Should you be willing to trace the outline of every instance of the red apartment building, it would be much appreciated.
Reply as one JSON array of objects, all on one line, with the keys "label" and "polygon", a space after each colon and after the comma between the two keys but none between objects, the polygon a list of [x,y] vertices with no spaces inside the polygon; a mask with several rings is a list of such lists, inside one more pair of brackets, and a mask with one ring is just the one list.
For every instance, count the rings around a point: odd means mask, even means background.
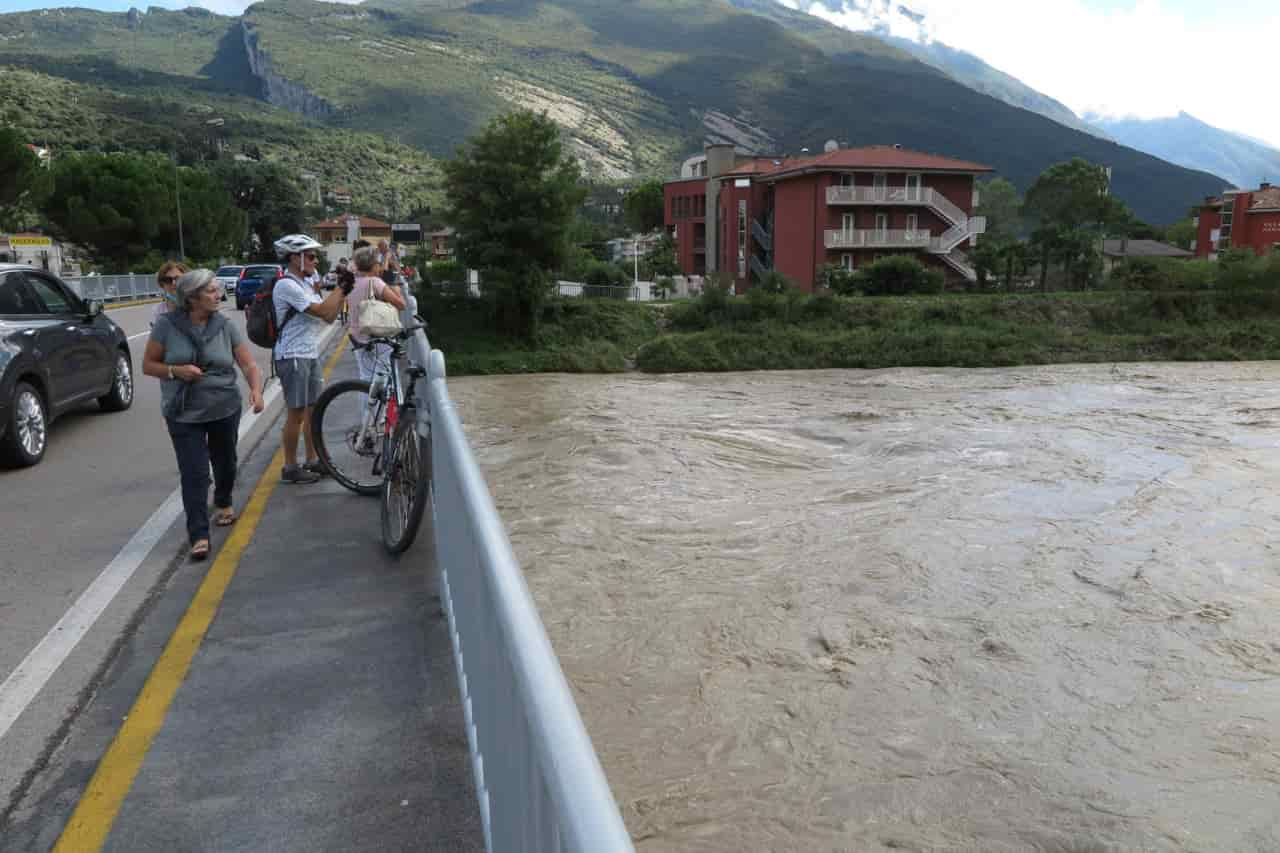
[{"label": "red apartment building", "polygon": [[1249,248],[1259,255],[1265,254],[1280,246],[1280,188],[1263,182],[1258,190],[1226,190],[1221,197],[1209,197],[1201,207],[1196,219],[1197,233],[1195,252],[1197,257],[1216,258],[1217,254],[1231,248]]},{"label": "red apartment building", "polygon": [[971,215],[978,202],[975,177],[993,171],[988,166],[889,146],[841,149],[829,142],[823,155],[797,158],[747,157],[736,153],[731,145],[707,145],[705,157],[691,158],[684,165],[682,178],[665,183],[665,224],[673,231],[679,263],[686,276],[722,271],[732,276],[739,294],[770,269],[783,273],[808,292],[813,290],[818,268],[829,263],[852,269],[889,254],[912,253],[927,265],[940,267],[953,279],[975,280],[976,273],[964,252],[985,229],[985,218]]}]

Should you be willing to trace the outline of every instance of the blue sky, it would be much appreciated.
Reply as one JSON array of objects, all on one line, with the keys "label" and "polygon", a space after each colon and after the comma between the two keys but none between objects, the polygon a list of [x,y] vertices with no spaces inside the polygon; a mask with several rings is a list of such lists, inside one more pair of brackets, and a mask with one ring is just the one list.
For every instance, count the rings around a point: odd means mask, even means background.
[{"label": "blue sky", "polygon": [[[1275,77],[1273,39],[1280,30],[1280,0],[777,0],[857,31],[886,21],[897,35],[928,37],[970,52],[1080,113],[1153,118],[1184,111],[1218,127],[1245,133],[1280,148],[1280,110],[1259,97],[1259,87],[1240,86],[1227,81],[1258,80],[1263,92],[1272,90]],[[130,7],[199,5],[224,14],[237,14],[249,4],[248,0],[83,0],[59,3],[45,0],[0,0],[0,11],[16,11],[72,5],[118,12]],[[927,16],[924,31],[896,12],[900,5]],[[1211,66],[1229,58],[1230,74],[1212,73]]]}]

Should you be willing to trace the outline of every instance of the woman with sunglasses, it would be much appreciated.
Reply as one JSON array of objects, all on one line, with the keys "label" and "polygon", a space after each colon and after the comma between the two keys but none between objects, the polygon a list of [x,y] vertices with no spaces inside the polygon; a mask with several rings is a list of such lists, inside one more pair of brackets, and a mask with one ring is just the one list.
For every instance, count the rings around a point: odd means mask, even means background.
[{"label": "woman with sunglasses", "polygon": [[174,310],[176,306],[176,283],[179,277],[188,272],[187,268],[181,262],[169,261],[161,266],[157,272],[156,279],[162,294],[162,300],[155,305],[150,326],[154,327],[157,319],[162,315]]},{"label": "woman with sunglasses", "polygon": [[243,403],[236,375],[237,365],[250,387],[250,405],[255,413],[264,410],[261,374],[250,351],[245,333],[220,313],[221,289],[211,270],[198,269],[181,276],[175,285],[177,308],[157,318],[143,354],[143,373],[162,379],[162,409],[176,454],[192,560],[203,560],[210,552],[210,519],[207,505],[211,466],[213,471],[215,526],[228,526],[235,521],[231,495],[236,478],[238,427]]}]

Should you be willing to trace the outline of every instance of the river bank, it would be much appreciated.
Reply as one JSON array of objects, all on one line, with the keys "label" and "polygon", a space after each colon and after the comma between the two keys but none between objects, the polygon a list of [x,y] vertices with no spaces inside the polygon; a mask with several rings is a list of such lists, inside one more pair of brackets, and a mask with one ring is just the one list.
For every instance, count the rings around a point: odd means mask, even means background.
[{"label": "river bank", "polygon": [[643,304],[601,300],[556,300],[545,308],[537,336],[529,343],[517,344],[492,333],[482,301],[425,299],[433,346],[446,351],[450,375],[553,372],[608,373],[637,369],[654,373],[788,369],[919,367],[999,367],[1046,364],[1145,361],[1236,361],[1280,358],[1280,289],[1166,292],[1119,291],[1014,295],[949,294],[923,297],[847,297],[754,293],[744,298],[712,293],[695,300],[664,304]]}]

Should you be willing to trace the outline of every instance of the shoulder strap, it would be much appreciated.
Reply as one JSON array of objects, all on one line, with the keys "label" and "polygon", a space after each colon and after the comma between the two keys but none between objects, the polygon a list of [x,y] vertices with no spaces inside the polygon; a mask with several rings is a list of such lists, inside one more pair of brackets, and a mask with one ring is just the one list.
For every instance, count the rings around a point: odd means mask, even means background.
[{"label": "shoulder strap", "polygon": [[[286,304],[286,314],[284,319],[280,324],[276,331],[277,339],[277,343],[285,327],[292,318],[301,312],[291,305]],[[288,270],[281,278],[288,278],[305,288],[308,286],[296,277]],[[275,287],[281,279],[277,279],[273,284],[272,297],[272,310],[275,311]]]}]

